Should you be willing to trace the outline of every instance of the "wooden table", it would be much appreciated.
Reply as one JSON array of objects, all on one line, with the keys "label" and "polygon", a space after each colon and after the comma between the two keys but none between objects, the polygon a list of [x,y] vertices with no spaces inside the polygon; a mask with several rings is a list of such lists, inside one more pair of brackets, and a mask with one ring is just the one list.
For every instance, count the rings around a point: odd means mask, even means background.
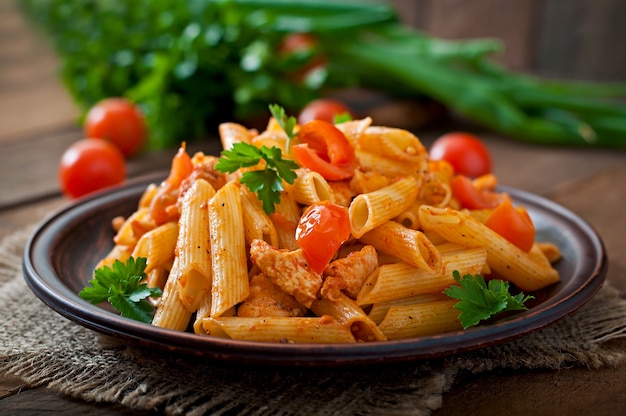
[{"label": "wooden table", "polygon": [[[23,226],[39,220],[58,208],[70,202],[60,194],[56,178],[57,164],[64,149],[82,136],[76,121],[78,112],[55,75],[56,57],[28,31],[24,29],[24,22],[3,2],[0,18],[2,33],[0,45],[0,62],[0,238]],[[608,281],[626,293],[626,218],[624,208],[626,198],[626,152],[596,149],[588,150],[528,145],[485,132],[481,132],[495,159],[495,172],[502,183],[543,195],[573,210],[591,223],[603,238],[609,257]],[[469,415],[587,414],[602,415],[626,414],[626,362],[616,367],[597,370],[575,368],[559,371],[518,371],[496,372],[463,380],[444,396],[442,408],[434,415],[462,414]],[[58,395],[45,388],[28,388],[18,378],[0,379],[0,414],[76,413],[103,414],[138,414],[123,407],[84,402]],[[152,171],[167,169],[172,155],[171,151],[145,154],[129,162],[130,175],[135,176]],[[417,131],[426,146],[442,131],[451,127],[445,125],[442,130]],[[199,143],[193,146],[216,148],[214,143]]]}]

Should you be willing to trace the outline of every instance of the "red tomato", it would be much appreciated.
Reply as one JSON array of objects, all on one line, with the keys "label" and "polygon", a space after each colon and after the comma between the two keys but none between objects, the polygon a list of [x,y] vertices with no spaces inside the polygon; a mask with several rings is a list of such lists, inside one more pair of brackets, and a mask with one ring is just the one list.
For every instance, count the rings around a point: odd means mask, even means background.
[{"label": "red tomato", "polygon": [[526,252],[530,251],[534,243],[536,231],[531,218],[527,211],[521,207],[514,207],[509,199],[506,199],[496,207],[485,223],[488,227],[502,236],[522,250]]},{"label": "red tomato", "polygon": [[447,160],[454,168],[456,173],[474,178],[491,172],[492,166],[491,157],[489,151],[482,141],[476,136],[468,133],[458,132],[452,132],[439,137],[433,144],[430,149],[429,155],[432,160]]},{"label": "red tomato", "polygon": [[347,114],[352,115],[351,110],[343,103],[335,99],[323,98],[321,99],[313,100],[303,108],[298,117],[298,124],[303,125],[312,120],[323,120],[333,124],[336,116],[341,116]]},{"label": "red tomato", "polygon": [[331,123],[320,120],[313,120],[301,126],[297,136],[303,144],[292,146],[291,150],[297,162],[303,167],[308,168],[319,173],[328,180],[340,180],[347,179],[353,176],[356,160],[355,154],[354,150],[343,133]]},{"label": "red tomato", "polygon": [[122,183],[126,177],[126,170],[124,157],[118,148],[106,141],[98,140],[83,139],[72,144],[64,153],[59,164],[58,175],[61,188],[64,194],[71,198],[77,198],[97,190]]},{"label": "red tomato", "polygon": [[507,197],[503,194],[485,190],[480,190],[475,187],[471,179],[466,176],[461,175],[457,175],[450,181],[450,185],[453,195],[459,202],[463,208],[472,209],[492,209],[498,206]]},{"label": "red tomato", "polygon": [[129,101],[123,98],[109,98],[101,101],[94,105],[87,113],[84,124],[84,133],[86,138],[105,139],[116,145],[121,151],[125,157],[130,157],[137,153],[143,146],[147,137],[147,129],[144,117],[139,108]]},{"label": "red tomato", "polygon": [[[283,56],[287,56],[299,53],[314,53],[318,46],[318,41],[313,35],[306,33],[290,33],[285,36],[278,47],[278,53]],[[326,58],[318,54],[316,54],[301,68],[293,73],[295,79],[300,82],[305,80],[309,72],[326,65]]]},{"label": "red tomato", "polygon": [[304,254],[313,270],[318,273],[321,274],[326,266],[330,261],[342,244],[349,238],[351,231],[347,209],[329,201],[324,201],[317,204],[310,206],[301,218],[296,230],[296,242],[303,250]]}]

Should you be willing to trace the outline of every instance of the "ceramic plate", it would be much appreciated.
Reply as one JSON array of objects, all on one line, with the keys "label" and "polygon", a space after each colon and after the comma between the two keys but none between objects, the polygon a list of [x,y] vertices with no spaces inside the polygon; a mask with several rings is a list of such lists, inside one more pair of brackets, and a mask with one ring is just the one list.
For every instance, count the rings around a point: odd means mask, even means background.
[{"label": "ceramic plate", "polygon": [[581,307],[599,290],[605,278],[607,261],[603,244],[594,229],[584,220],[566,208],[539,196],[515,189],[502,187],[516,202],[525,206],[533,218],[538,232],[537,240],[555,242],[562,251],[563,257],[556,265],[562,281],[535,294],[536,299],[529,310],[495,323],[439,335],[394,341],[351,344],[276,344],[228,340],[163,329],[121,317],[105,309],[82,300],[77,294],[91,278],[94,266],[112,247],[111,219],[116,216],[127,216],[135,210],[140,196],[148,183],[161,181],[162,175],[133,182],[124,187],[110,190],[79,201],[61,210],[42,222],[27,243],[23,260],[25,279],[36,296],[57,313],[90,329],[134,343],[177,353],[237,362],[312,366],[396,362],[444,356],[493,345],[531,333],[564,317]]}]

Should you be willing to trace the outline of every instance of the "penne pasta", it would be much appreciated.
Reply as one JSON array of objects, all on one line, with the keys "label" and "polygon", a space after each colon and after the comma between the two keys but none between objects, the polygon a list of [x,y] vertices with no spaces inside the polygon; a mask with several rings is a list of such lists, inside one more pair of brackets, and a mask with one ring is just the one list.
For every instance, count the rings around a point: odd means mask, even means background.
[{"label": "penne pasta", "polygon": [[435,293],[440,293],[449,286],[456,283],[453,277],[453,271],[457,270],[462,275],[480,273],[486,261],[487,250],[481,247],[469,249],[453,245],[446,245],[441,247],[442,251],[442,267],[440,272],[435,272],[413,267],[403,262],[379,266],[368,278],[358,295],[356,301],[361,306],[404,298],[420,294]]},{"label": "penne pasta", "polygon": [[350,222],[352,233],[355,238],[359,238],[369,231],[377,227],[408,209],[413,203],[418,191],[418,182],[416,178],[411,176],[406,176],[387,186],[378,190],[365,194],[361,194],[354,198],[349,207]]},{"label": "penne pasta", "polygon": [[345,295],[341,294],[338,299],[334,301],[324,298],[314,301],[310,308],[316,315],[321,316],[328,315],[332,317],[351,331],[357,341],[371,342],[372,341],[383,341],[387,339],[378,327],[367,315],[357,303]]},{"label": "penne pasta", "polygon": [[178,232],[178,223],[170,222],[159,226],[141,236],[133,250],[132,257],[143,257],[147,259],[147,263],[145,271],[147,274],[152,270],[172,261],[177,242]]},{"label": "penne pasta", "polygon": [[329,316],[320,317],[276,317],[254,318],[237,317],[205,318],[202,322],[204,329],[208,335],[239,340],[281,343],[354,343],[355,339],[349,329]]},{"label": "penne pasta", "polygon": [[274,246],[278,246],[279,242],[278,233],[274,224],[268,215],[264,212],[258,199],[247,187],[239,187],[241,212],[242,212],[243,229],[245,241],[248,245],[257,239],[265,241]]},{"label": "penne pasta", "polygon": [[290,186],[291,194],[295,201],[303,205],[311,205],[323,201],[334,201],[333,194],[331,187],[321,174],[307,169],[297,169],[297,177],[293,185]]},{"label": "penne pasta", "polygon": [[380,329],[385,335],[390,340],[433,335],[463,329],[458,317],[459,311],[454,308],[456,300],[445,300],[411,305],[397,306],[391,306],[384,319],[380,324]]},{"label": "penne pasta", "polygon": [[449,241],[470,247],[483,247],[487,249],[487,263],[490,269],[504,279],[513,283],[522,290],[529,291],[537,290],[559,281],[559,274],[549,263],[544,256],[532,255],[521,250],[510,242],[469,215],[460,211],[423,206],[420,210],[420,223],[426,229],[439,234]]},{"label": "penne pasta", "polygon": [[185,331],[189,323],[192,313],[183,304],[178,293],[177,282],[180,276],[181,272],[178,261],[175,260],[167,280],[161,296],[152,321],[152,325],[173,330]]},{"label": "penne pasta", "polygon": [[394,221],[388,221],[365,234],[359,239],[362,243],[372,245],[378,250],[398,258],[405,262],[411,266],[432,272],[439,272],[441,269],[441,255],[433,243],[421,231],[409,229]]},{"label": "penne pasta", "polygon": [[250,143],[253,135],[247,128],[237,123],[228,122],[226,123],[221,123],[218,127],[218,131],[223,150],[231,149],[235,143]]},{"label": "penne pasta", "polygon": [[431,302],[446,300],[451,299],[442,293],[428,293],[426,294],[420,294],[411,296],[404,298],[395,299],[383,302],[376,303],[372,305],[368,313],[369,318],[378,325],[382,322],[390,308],[393,306],[403,306]]},{"label": "penne pasta", "polygon": [[175,249],[180,273],[176,283],[180,300],[190,312],[195,312],[204,294],[210,290],[212,282],[212,268],[211,263],[208,208],[209,199],[214,195],[215,191],[208,182],[202,179],[197,179],[186,193],[183,199],[182,208],[179,223],[179,232]]},{"label": "penne pasta", "polygon": [[247,298],[249,294],[249,288],[244,223],[239,185],[234,182],[230,182],[217,191],[210,201],[208,211],[210,235],[210,246],[212,273],[212,285],[211,289],[212,297],[211,316],[216,317],[220,316]]}]

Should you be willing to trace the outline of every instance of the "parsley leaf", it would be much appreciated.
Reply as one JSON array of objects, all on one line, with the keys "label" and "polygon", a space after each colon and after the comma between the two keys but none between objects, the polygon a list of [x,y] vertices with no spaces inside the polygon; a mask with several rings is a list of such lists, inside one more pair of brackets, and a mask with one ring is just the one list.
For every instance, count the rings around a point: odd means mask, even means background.
[{"label": "parsley leaf", "polygon": [[527,310],[523,303],[534,298],[532,295],[525,296],[522,292],[514,296],[509,293],[509,283],[505,281],[496,279],[490,280],[487,284],[481,275],[472,276],[468,274],[461,277],[459,272],[455,269],[453,276],[460,286],[451,286],[442,292],[452,298],[459,300],[459,302],[455,304],[455,308],[461,311],[459,318],[464,328],[476,325],[482,320],[485,320],[501,312],[508,311],[516,311]]},{"label": "parsley leaf", "polygon": [[274,213],[275,205],[280,202],[280,194],[283,190],[282,179],[292,185],[298,175],[294,171],[299,167],[295,162],[289,159],[283,159],[281,150],[274,146],[270,148],[263,146],[259,148],[251,144],[241,142],[234,144],[231,149],[223,151],[215,167],[219,171],[232,173],[240,168],[255,166],[263,159],[266,165],[264,169],[246,172],[242,175],[240,182],[248,187],[252,192],[256,193],[263,206],[263,210],[268,214]]},{"label": "parsley leaf", "polygon": [[79,292],[79,297],[95,304],[107,301],[125,317],[147,323],[152,321],[153,306],[144,299],[148,297],[157,297],[162,295],[161,289],[148,287],[146,283],[140,283],[146,276],[144,271],[147,263],[145,258],[139,257],[135,259],[131,255],[125,263],[117,260],[113,263],[112,267],[104,266],[95,270],[94,277],[84,289]]},{"label": "parsley leaf", "polygon": [[297,122],[296,118],[292,116],[287,117],[285,110],[277,104],[270,104],[269,108],[272,115],[274,117],[285,132],[287,136],[287,141],[285,146],[286,150],[290,148],[290,142],[292,138],[296,136],[294,129]]}]

